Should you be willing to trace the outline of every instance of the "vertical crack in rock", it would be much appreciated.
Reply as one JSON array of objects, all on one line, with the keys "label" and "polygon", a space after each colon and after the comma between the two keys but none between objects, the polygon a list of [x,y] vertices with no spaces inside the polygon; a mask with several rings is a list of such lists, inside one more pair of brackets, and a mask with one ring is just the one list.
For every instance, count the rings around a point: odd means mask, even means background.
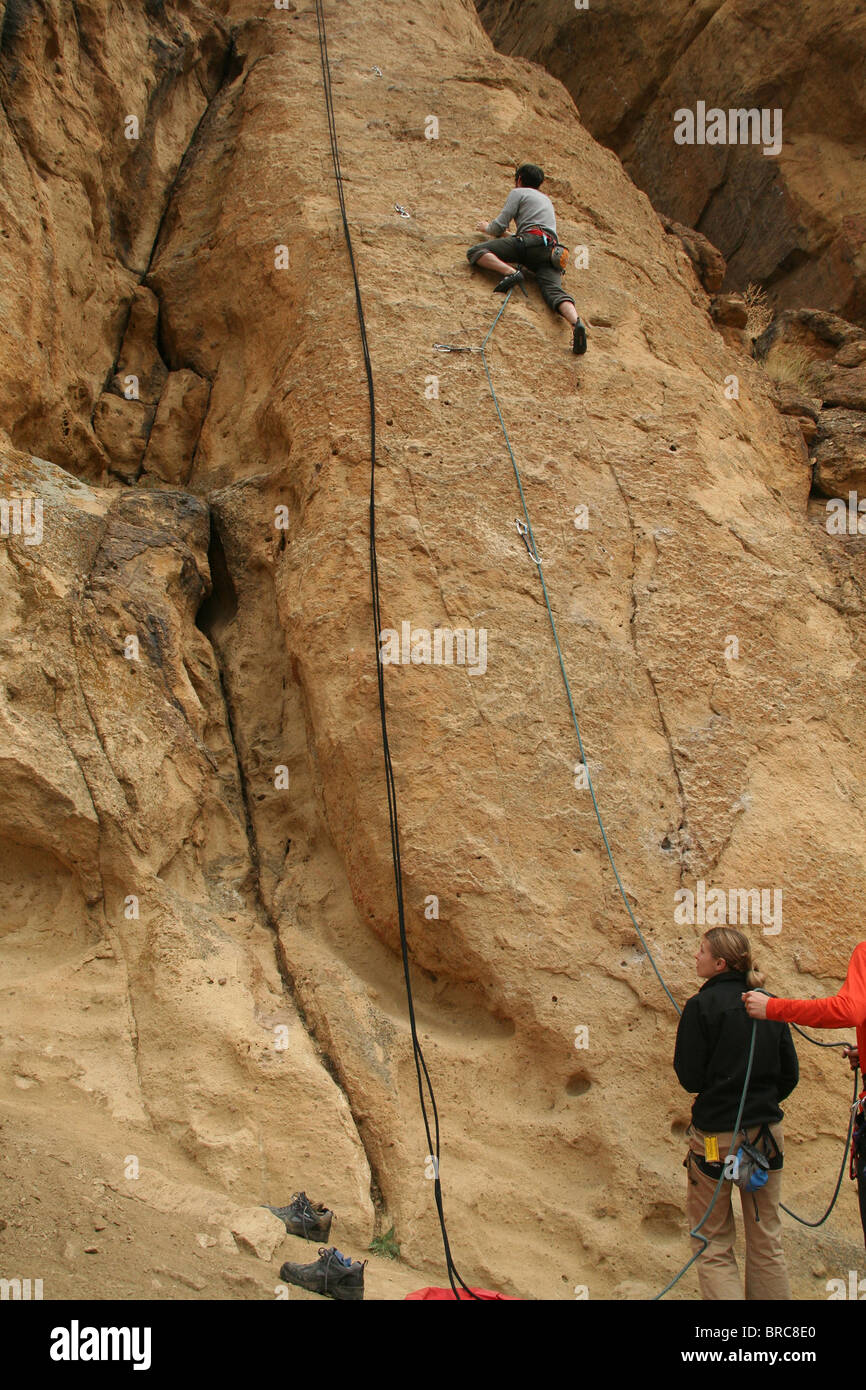
[{"label": "vertical crack in rock", "polygon": [[279,927],[268,906],[261,882],[261,859],[252,811],[250,791],[236,736],[236,717],[216,634],[217,629],[232,620],[237,608],[237,597],[217,524],[211,511],[211,539],[208,554],[212,585],[211,592],[199,608],[195,623],[211,645],[218,674],[225,715],[225,726],[233,750],[238,782],[241,794],[257,912],[272,936],[275,960],[284,992],[304,1027],[323,1066],[346,1100],[359,1141],[366,1157],[370,1173],[370,1196],[378,1219],[387,1207],[376,1164],[368,1149],[352,1096],[338,1062],[327,1049],[317,1031],[311,1024],[301,998],[280,937]]},{"label": "vertical crack in rock", "polygon": [[[636,532],[629,499],[614,465],[608,456],[606,461],[622,500],[628,522],[631,545],[630,591],[631,611],[629,618],[629,631],[635,653],[643,668],[652,691],[660,726],[667,743],[671,765],[677,785],[681,819],[676,831],[690,843],[686,794],[675,755],[672,737],[664,712],[655,679],[650,666],[641,653],[636,627],[638,606],[635,582],[637,555],[637,543]],[[681,887],[686,866],[685,855],[680,844],[678,858],[678,869]]]},{"label": "vertical crack in rock", "polygon": [[235,35],[232,31],[224,54],[223,65],[216,90],[206,106],[192,132],[179,162],[174,176],[165,193],[163,208],[153,240],[146,268],[141,277],[141,283],[145,283],[150,272],[163,230],[177,191],[193,157],[202,131],[216,103],[220,101],[226,90],[244,70],[244,60],[237,52]]},{"label": "vertical crack in rock", "polygon": [[[163,207],[151,245],[145,268],[138,276],[138,283],[152,289],[159,303],[159,292],[147,282],[167,217],[171,209],[176,192],[193,156],[201,133],[215,105],[243,70],[244,60],[237,54],[234,30],[226,47],[217,87],[193,129],[179,161],[175,174],[165,191]],[[113,361],[107,373],[105,387],[106,391],[117,371],[125,336],[129,325],[135,298],[130,297],[127,311],[118,330]],[[162,340],[161,313],[157,323],[156,349],[167,366],[172,368]]]},{"label": "vertical crack in rock", "polygon": [[[214,109],[224,96],[226,91],[243,71],[245,81],[258,59],[244,72],[244,58],[238,54],[236,46],[236,31],[232,30],[227,39],[216,87],[190,134],[176,167],[174,175],[163,191],[163,205],[147,256],[145,267],[137,275],[137,284],[151,288],[161,309],[159,290],[149,284],[149,276],[167,218],[172,208],[175,195],[194,156],[201,136]],[[118,325],[112,362],[105,374],[103,393],[109,391],[113,380],[118,371],[120,358],[135,303],[134,296],[130,296],[126,311]],[[157,321],[155,348],[168,369],[172,370],[189,365],[184,362],[173,362],[162,333],[162,316],[160,312]],[[143,459],[156,416],[158,400],[145,429]],[[100,396],[95,395],[90,415],[90,424],[92,429]],[[199,85],[205,97],[206,93],[199,74]]]}]

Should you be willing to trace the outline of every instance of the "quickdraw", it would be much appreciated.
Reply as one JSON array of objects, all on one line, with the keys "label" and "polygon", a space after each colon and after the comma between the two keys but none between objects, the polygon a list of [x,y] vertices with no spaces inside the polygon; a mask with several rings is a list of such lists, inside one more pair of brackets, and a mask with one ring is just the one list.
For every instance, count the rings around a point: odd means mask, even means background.
[{"label": "quickdraw", "polygon": [[528,525],[517,518],[515,522],[518,533],[524,542],[528,553],[530,557],[537,566],[541,565],[541,560],[534,551],[529,538],[529,530]]}]

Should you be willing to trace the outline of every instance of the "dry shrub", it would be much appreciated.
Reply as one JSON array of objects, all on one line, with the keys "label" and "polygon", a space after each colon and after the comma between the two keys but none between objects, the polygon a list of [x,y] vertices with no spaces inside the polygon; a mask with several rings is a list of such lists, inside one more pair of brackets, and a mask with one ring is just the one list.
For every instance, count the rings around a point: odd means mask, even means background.
[{"label": "dry shrub", "polygon": [[771,324],[775,315],[773,307],[769,301],[765,291],[759,286],[750,282],[743,294],[748,313],[746,331],[749,337],[753,340],[761,336]]},{"label": "dry shrub", "polygon": [[773,380],[780,384],[788,385],[807,395],[815,395],[813,376],[815,361],[805,346],[782,343],[772,346],[763,363],[764,369]]}]

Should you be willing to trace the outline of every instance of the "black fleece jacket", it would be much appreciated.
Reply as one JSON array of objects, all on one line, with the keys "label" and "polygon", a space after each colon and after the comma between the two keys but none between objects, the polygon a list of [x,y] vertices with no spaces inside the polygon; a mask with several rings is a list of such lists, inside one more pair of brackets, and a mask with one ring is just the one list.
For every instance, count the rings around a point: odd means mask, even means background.
[{"label": "black fleece jacket", "polygon": [[[752,1026],[740,996],[748,988],[744,973],[728,971],[707,980],[698,993],[686,1002],[678,1027],[673,1067],[684,1090],[698,1093],[692,1109],[693,1124],[703,1132],[731,1132],[735,1121],[746,1073]],[[742,1127],[778,1122],[783,1116],[779,1103],[791,1093],[799,1080],[799,1062],[788,1025],[760,1019],[757,1023],[754,1059],[742,1121]]]}]

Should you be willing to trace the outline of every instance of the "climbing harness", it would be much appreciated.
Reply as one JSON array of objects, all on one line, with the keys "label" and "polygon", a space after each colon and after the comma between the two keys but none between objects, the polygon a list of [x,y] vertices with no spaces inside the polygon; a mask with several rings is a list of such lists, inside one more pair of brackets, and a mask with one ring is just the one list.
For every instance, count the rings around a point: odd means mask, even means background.
[{"label": "climbing harness", "polygon": [[555,235],[540,227],[532,227],[520,236],[526,246],[525,237],[529,235],[541,239],[543,246],[549,250],[549,260],[552,267],[564,275],[569,257],[568,249],[558,241]]},{"label": "climbing harness", "polygon": [[[381,618],[376,540],[375,487],[376,463],[375,392],[363,304],[346,209],[332,92],[325,23],[322,0],[315,0],[322,75],[332,159],[344,236],[352,274],[367,386],[370,426],[369,554],[378,693],[401,954],[414,1061],[429,1158],[433,1160],[433,1189],[449,1280],[455,1298],[459,1298],[458,1283],[470,1299],[478,1299],[459,1274],[452,1257],[445,1221],[440,1173],[440,1139],[439,1116],[433,1087],[418,1034],[412,986],[405,918],[396,787],[388,737],[383,666],[379,658],[379,638]],[[428,1097],[433,1119],[433,1132],[427,1110]],[[397,205],[402,215],[409,216]]]}]

